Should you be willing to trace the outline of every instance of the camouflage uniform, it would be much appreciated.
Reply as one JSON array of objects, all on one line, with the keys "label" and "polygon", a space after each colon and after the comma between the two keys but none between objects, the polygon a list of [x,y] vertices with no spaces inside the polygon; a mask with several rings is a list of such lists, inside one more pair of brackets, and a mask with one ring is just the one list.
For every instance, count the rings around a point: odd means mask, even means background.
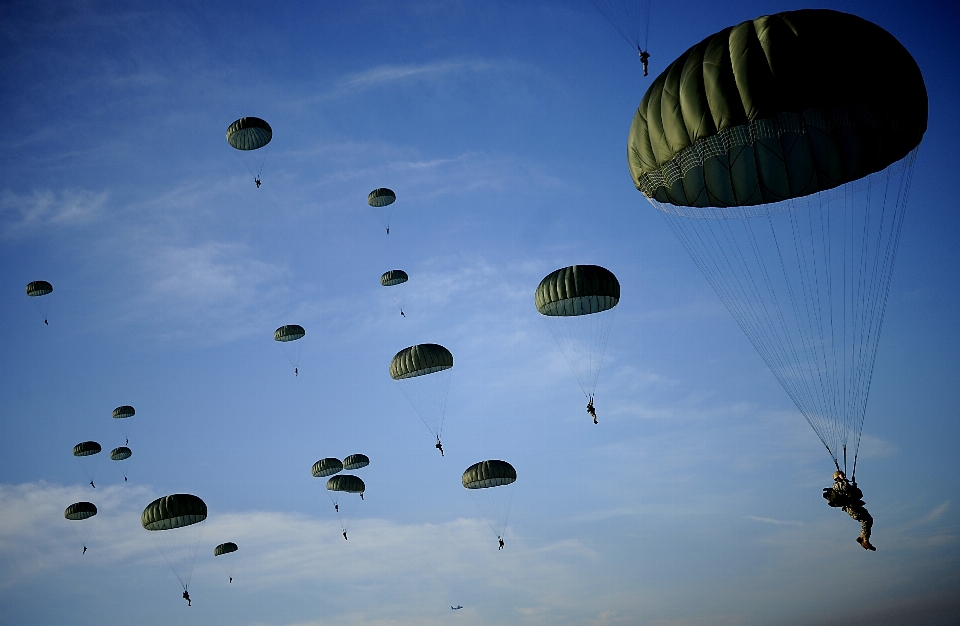
[{"label": "camouflage uniform", "polygon": [[823,496],[831,507],[840,508],[852,518],[861,523],[861,535],[868,544],[874,519],[865,508],[862,491],[842,477],[835,479],[833,487],[824,489]]}]

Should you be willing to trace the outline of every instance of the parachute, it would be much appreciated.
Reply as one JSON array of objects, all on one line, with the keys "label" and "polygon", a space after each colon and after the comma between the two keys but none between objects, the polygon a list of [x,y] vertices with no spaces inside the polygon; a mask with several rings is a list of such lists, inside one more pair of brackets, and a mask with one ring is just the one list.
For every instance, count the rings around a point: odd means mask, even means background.
[{"label": "parachute", "polygon": [[[110,454],[111,461],[124,461],[128,459],[132,456],[132,452],[130,448],[125,446],[120,446],[112,450]],[[125,481],[127,480],[127,473],[128,463],[120,463],[120,469]]]},{"label": "parachute", "polygon": [[396,199],[396,195],[392,190],[385,188],[376,188],[368,194],[367,202],[377,217],[385,227],[387,234],[389,234],[390,222],[393,210],[392,206]]},{"label": "parachute", "polygon": [[[71,504],[65,509],[64,514],[65,519],[71,521],[81,521],[89,519],[97,514],[97,507],[92,503],[83,501]],[[78,529],[76,525],[71,525],[78,539],[86,552],[86,548],[93,526],[89,523],[85,523]]]},{"label": "parachute", "polygon": [[[344,536],[347,532],[355,511],[365,491],[365,485],[362,479],[356,476],[347,474],[339,474],[328,479],[326,486],[331,501],[334,505]],[[359,498],[348,496],[343,494],[360,494]]]},{"label": "parachute", "polygon": [[920,70],[908,51],[884,29],[853,15],[820,9],[794,11],[765,16],[725,29],[690,48],[666,69],[645,93],[632,123],[628,144],[628,163],[635,186],[657,208],[830,454],[838,470],[853,458],[853,478],[877,348],[917,149],[927,126],[927,93]]},{"label": "parachute", "polygon": [[515,469],[510,463],[499,460],[488,460],[473,464],[465,470],[462,476],[462,485],[469,490],[479,510],[491,529],[498,538],[502,538],[507,524],[513,493],[512,484],[517,480],[517,474]]},{"label": "parachute", "polygon": [[[256,117],[245,117],[237,120],[229,126],[226,132],[226,138],[229,144],[238,151],[238,155],[261,149],[269,144],[272,139],[272,129],[266,121]],[[254,157],[250,158],[240,157],[243,163],[257,183],[258,189],[260,185],[260,178],[266,157],[266,150]]]},{"label": "parachute", "polygon": [[400,350],[392,359],[389,368],[390,375],[394,379],[429,431],[440,441],[453,361],[453,357],[449,350],[439,344],[420,344]]},{"label": "parachute", "polygon": [[275,341],[279,342],[287,359],[295,368],[295,372],[298,372],[298,365],[302,349],[302,344],[296,344],[290,345],[290,343],[301,339],[305,336],[305,330],[302,326],[296,325],[284,325],[277,329],[274,334]]},{"label": "parachute", "polygon": [[594,396],[603,358],[613,319],[613,310],[620,300],[620,285],[614,274],[603,267],[592,265],[575,265],[554,271],[541,281],[535,292],[535,304],[538,311],[543,317],[560,349],[571,368],[585,396],[592,401]]},{"label": "parachute", "polygon": [[99,459],[97,455],[101,452],[102,448],[100,444],[94,441],[87,441],[76,444],[73,449],[73,454],[92,487],[94,484],[94,480]]},{"label": "parachute", "polygon": [[313,466],[311,472],[313,476],[318,478],[325,477],[338,473],[344,469],[343,463],[338,458],[325,458],[316,462]]},{"label": "parachute", "polygon": [[50,282],[39,280],[41,281],[33,281],[27,284],[26,289],[26,293],[32,300],[40,313],[43,317],[46,323],[50,306],[50,300],[42,297],[50,294],[53,290],[53,286]]},{"label": "parachute", "polygon": [[204,521],[207,517],[207,506],[198,496],[187,494],[173,494],[156,499],[144,509],[141,518],[142,527],[149,531],[162,555],[180,582],[186,592],[191,580]]},{"label": "parachute", "polygon": [[408,281],[408,274],[402,270],[389,270],[382,275],[380,281],[381,285],[385,287],[396,287],[396,289],[391,289],[390,294],[401,313],[405,317],[403,312],[404,304],[404,287],[399,287]]},{"label": "parachute", "polygon": [[343,462],[343,468],[347,470],[356,470],[368,466],[370,462],[369,458],[365,455],[361,454],[354,454],[345,458]]},{"label": "parachute", "polygon": [[117,407],[113,410],[112,415],[113,419],[115,419],[126,439],[129,440],[130,424],[127,420],[136,414],[136,412],[133,406],[126,405]]},{"label": "parachute", "polygon": [[235,554],[238,550],[237,544],[232,542],[225,542],[214,547],[214,556],[228,578],[231,583],[233,576],[232,576],[235,565]]}]

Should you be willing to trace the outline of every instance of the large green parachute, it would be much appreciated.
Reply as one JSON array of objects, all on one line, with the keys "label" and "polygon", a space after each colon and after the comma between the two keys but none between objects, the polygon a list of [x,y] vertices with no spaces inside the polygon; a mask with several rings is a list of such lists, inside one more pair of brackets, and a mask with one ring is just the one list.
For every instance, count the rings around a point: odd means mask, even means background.
[{"label": "large green parachute", "polygon": [[437,344],[420,344],[400,350],[390,362],[389,372],[420,417],[424,424],[436,438],[439,443],[442,432],[446,403],[453,364],[453,356],[447,348]]},{"label": "large green parachute", "polygon": [[236,543],[230,542],[226,542],[216,546],[214,550],[214,556],[216,557],[235,552],[239,549]]},{"label": "large green parachute", "polygon": [[214,549],[214,557],[221,557],[215,560],[220,564],[221,568],[228,577],[229,582],[232,583],[232,576],[235,565],[235,554],[238,550],[237,544],[233,542],[227,542],[217,545]]},{"label": "large green parachute", "polygon": [[112,417],[115,419],[125,419],[134,416],[136,412],[133,406],[126,405],[115,408],[112,413]]},{"label": "large green parachute", "polygon": [[333,476],[326,482],[326,488],[330,491],[363,494],[366,488],[363,480],[356,476],[347,474]]},{"label": "large green parachute", "polygon": [[99,454],[102,449],[101,445],[94,441],[85,441],[75,445],[73,449],[73,454],[92,487],[95,487],[94,481],[99,460]]},{"label": "large green parachute", "polygon": [[76,444],[73,449],[73,455],[77,457],[82,457],[89,456],[100,453],[102,449],[99,443],[92,441],[87,441]]},{"label": "large green parachute", "polygon": [[27,295],[31,297],[38,297],[50,294],[53,290],[52,284],[46,281],[39,280],[41,281],[33,281],[27,284],[26,289]]},{"label": "large green parachute", "polygon": [[130,448],[125,446],[122,446],[115,448],[111,451],[110,456],[111,460],[116,461],[120,461],[128,459],[132,456],[132,452]]},{"label": "large green parachute", "polygon": [[65,510],[64,515],[65,519],[72,521],[78,521],[87,519],[96,515],[98,511],[96,506],[92,503],[83,501],[69,505]]},{"label": "large green parachute", "polygon": [[389,270],[382,275],[380,281],[382,286],[395,286],[404,283],[408,281],[408,274],[402,270]]},{"label": "large green parachute", "polygon": [[343,463],[338,458],[325,458],[317,461],[313,466],[311,472],[314,477],[326,477],[338,473],[344,469]]},{"label": "large green parachute", "polygon": [[246,151],[256,150],[265,146],[272,140],[272,128],[265,120],[255,117],[243,117],[230,124],[226,132],[226,138],[229,144],[237,150]]},{"label": "large green parachute", "polygon": [[620,299],[620,284],[615,275],[605,268],[594,265],[574,265],[556,270],[542,279],[535,292],[535,304],[538,311],[543,317],[575,376],[585,396],[592,401],[595,393],[603,358],[613,319],[612,311]]},{"label": "large green parachute", "polygon": [[354,454],[345,458],[343,462],[343,468],[347,470],[353,470],[362,468],[368,466],[370,462],[369,457],[363,454]]},{"label": "large green parachute", "polygon": [[462,476],[462,485],[469,490],[479,510],[498,539],[502,539],[507,524],[513,493],[512,485],[517,479],[516,469],[509,463],[501,460],[488,460],[473,464],[465,470]]},{"label": "large green parachute", "polygon": [[852,453],[854,476],[867,399],[917,148],[927,127],[927,93],[920,70],[908,51],[890,33],[860,17],[819,8],[768,15],[723,30],[687,50],[658,77],[644,95],[630,129],[627,160],[634,184],[658,209],[833,458],[836,466],[846,469],[848,453]]},{"label": "large green parachute", "polygon": [[156,499],[145,508],[141,516],[142,527],[149,531],[157,546],[185,590],[189,588],[204,523],[208,513],[207,506],[199,497],[189,494],[173,494]]},{"label": "large green parachute", "polygon": [[[340,474],[330,477],[326,484],[327,493],[333,504],[345,538],[357,506],[362,499],[365,491],[365,485],[363,480],[356,476],[347,474]],[[359,494],[359,498],[347,494]]]}]

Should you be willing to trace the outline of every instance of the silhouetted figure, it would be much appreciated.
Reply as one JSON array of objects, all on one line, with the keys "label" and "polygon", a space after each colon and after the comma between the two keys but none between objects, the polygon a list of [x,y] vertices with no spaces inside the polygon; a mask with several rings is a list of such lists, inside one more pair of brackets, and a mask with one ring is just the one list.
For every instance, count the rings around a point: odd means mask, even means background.
[{"label": "silhouetted figure", "polygon": [[442,449],[442,444],[438,438],[437,442],[435,446],[440,452],[442,457],[443,455],[444,457],[443,447]]},{"label": "silhouetted figure", "polygon": [[259,189],[261,185],[261,180],[257,177],[255,180],[256,187]]},{"label": "silhouetted figure", "polygon": [[586,409],[588,413],[593,419],[593,424],[598,424],[596,412],[593,403],[593,399],[592,395],[589,399]]},{"label": "silhouetted figure", "polygon": [[401,308],[400,312],[401,316],[405,318],[405,314],[403,310]]},{"label": "silhouetted figure", "polygon": [[344,529],[343,533],[342,533],[345,540],[348,540],[346,531]]},{"label": "silhouetted figure", "polygon": [[335,510],[338,514],[339,510],[338,504],[336,504],[335,502]]},{"label": "silhouetted figure", "polygon": [[86,550],[87,552],[87,547],[85,546],[83,546],[83,550],[82,554],[86,555],[85,554]]},{"label": "silhouetted figure", "polygon": [[192,606],[191,600],[188,591],[185,589],[182,595],[183,599],[184,599],[188,602],[188,606]]},{"label": "silhouetted figure", "polygon": [[233,584],[232,583],[232,577],[229,577],[229,583]]},{"label": "silhouetted figure", "polygon": [[640,59],[643,67],[643,76],[648,76],[648,65],[650,54],[647,52],[642,50],[638,50]]},{"label": "silhouetted figure", "polygon": [[94,488],[96,488],[94,483],[92,479],[89,484]]},{"label": "silhouetted figure", "polygon": [[125,445],[129,445],[129,439],[127,438],[125,438]]},{"label": "silhouetted figure", "polygon": [[47,318],[46,320],[45,318],[44,321],[45,325],[49,325],[48,322]]},{"label": "silhouetted figure", "polygon": [[501,538],[503,537],[498,536],[498,540],[499,544],[498,550],[502,550],[504,547],[504,540]]},{"label": "silhouetted figure", "polygon": [[128,480],[127,477],[124,477],[124,481],[126,482]]},{"label": "silhouetted figure", "polygon": [[823,489],[823,496],[831,507],[840,508],[852,518],[861,523],[861,534],[857,538],[857,542],[866,550],[874,551],[877,549],[869,542],[873,522],[873,518],[865,508],[862,491],[857,487],[856,483],[847,481],[843,472],[838,470],[834,474],[834,483],[832,487]]},{"label": "silhouetted figure", "polygon": [[298,376],[298,369],[299,368],[295,367],[295,376]]},{"label": "silhouetted figure", "polygon": [[364,500],[364,495],[362,491],[360,494],[361,500]]}]

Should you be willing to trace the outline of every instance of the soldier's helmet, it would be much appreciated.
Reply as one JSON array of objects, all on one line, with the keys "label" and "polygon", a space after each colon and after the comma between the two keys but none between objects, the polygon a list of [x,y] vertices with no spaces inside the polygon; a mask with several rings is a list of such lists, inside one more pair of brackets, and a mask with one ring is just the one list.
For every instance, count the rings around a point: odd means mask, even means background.
[{"label": "soldier's helmet", "polygon": [[839,479],[845,478],[845,476],[843,472],[838,470],[833,475],[834,480]]}]

